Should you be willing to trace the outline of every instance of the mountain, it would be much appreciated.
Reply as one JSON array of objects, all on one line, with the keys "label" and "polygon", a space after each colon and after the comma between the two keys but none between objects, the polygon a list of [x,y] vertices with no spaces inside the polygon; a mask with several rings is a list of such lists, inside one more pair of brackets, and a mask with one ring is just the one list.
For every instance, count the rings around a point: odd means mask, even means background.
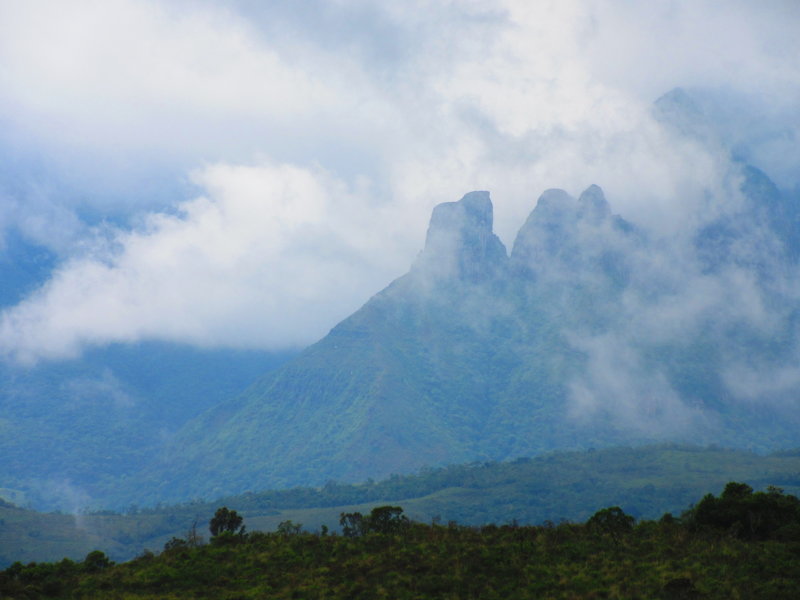
[{"label": "mountain", "polygon": [[[406,273],[301,354],[197,349],[155,342],[95,348],[76,361],[44,363],[29,369],[0,364],[0,497],[41,509],[122,508],[290,485],[320,485],[330,480],[357,481],[457,462],[511,459],[549,451],[668,441],[722,445],[762,452],[798,446],[800,412],[800,194],[779,188],[764,171],[739,159],[749,153],[731,149],[723,127],[688,93],[677,89],[658,100],[653,111],[666,129],[709,150],[725,165],[721,180],[691,203],[675,199],[686,210],[680,230],[645,226],[616,215],[600,186],[592,185],[576,197],[556,188],[543,192],[508,249],[493,232],[493,208],[488,191],[476,191],[434,207],[423,249]],[[0,305],[12,305],[45,282],[58,257],[13,232],[6,236],[0,268]],[[641,189],[640,205],[645,205],[656,190]]]},{"label": "mountain", "polygon": [[0,498],[42,509],[76,510],[92,502],[100,487],[113,488],[120,477],[136,472],[157,458],[172,435],[189,420],[226,398],[239,393],[260,374],[288,359],[292,355],[259,351],[203,350],[159,341],[89,350],[79,359],[23,367],[0,363],[0,481]]},{"label": "mountain", "polygon": [[[42,509],[74,510],[92,502],[97,486],[113,487],[115,481],[155,460],[170,437],[190,419],[246,388],[254,379],[293,356],[295,351],[272,352],[255,350],[201,349],[173,343],[148,341],[134,344],[118,344],[90,349],[75,359],[41,362],[31,367],[0,359],[0,498]],[[14,227],[0,227],[0,308],[13,306],[45,285],[63,259]]]},{"label": "mountain", "polygon": [[797,271],[796,229],[782,217],[796,211],[759,170],[740,164],[733,175],[745,202],[699,231],[687,244],[654,237],[613,213],[601,189],[593,184],[576,199],[560,189],[544,192],[516,237],[510,255],[493,231],[492,205],[487,191],[470,192],[457,202],[442,203],[433,210],[424,248],[407,274],[392,283],[295,359],[261,378],[244,393],[210,409],[183,427],[162,455],[118,491],[117,504],[130,495],[137,502],[171,501],[293,485],[319,485],[329,480],[356,481],[438,465],[479,460],[502,460],[552,450],[665,440],[766,450],[799,445],[797,394],[800,379],[793,367],[798,350],[797,295],[790,284]]}]

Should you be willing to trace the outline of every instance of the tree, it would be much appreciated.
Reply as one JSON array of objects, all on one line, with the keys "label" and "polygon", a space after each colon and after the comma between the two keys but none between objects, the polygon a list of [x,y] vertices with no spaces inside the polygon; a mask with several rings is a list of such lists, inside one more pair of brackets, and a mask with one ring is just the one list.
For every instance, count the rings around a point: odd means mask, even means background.
[{"label": "tree", "polygon": [[278,533],[285,537],[287,537],[299,535],[302,529],[302,524],[287,520],[279,523],[277,530]]},{"label": "tree", "polygon": [[373,508],[368,519],[368,530],[372,532],[384,534],[392,534],[400,532],[408,525],[409,521],[407,517],[403,514],[403,509],[398,506],[387,506]]},{"label": "tree", "polygon": [[346,537],[358,537],[368,533],[391,534],[400,532],[408,526],[409,522],[408,518],[404,515],[401,506],[388,506],[374,507],[369,515],[365,516],[358,512],[340,514],[340,525],[342,529],[342,534]]},{"label": "tree", "polygon": [[188,544],[185,539],[173,536],[170,540],[165,543],[164,548],[164,552],[167,553],[176,552],[187,548]]},{"label": "tree", "polygon": [[101,550],[95,550],[88,553],[83,563],[83,569],[89,573],[96,573],[104,570],[114,565],[114,564]]},{"label": "tree", "polygon": [[709,529],[722,531],[745,540],[764,540],[776,537],[789,540],[800,538],[800,500],[795,496],[783,494],[782,490],[773,486],[766,492],[754,492],[751,486],[745,483],[729,481],[719,499],[708,493],[687,515],[687,520],[693,529]]},{"label": "tree", "polygon": [[342,535],[346,537],[357,537],[366,534],[366,523],[363,515],[359,512],[355,512],[353,513],[340,513],[340,525],[342,528]]},{"label": "tree", "polygon": [[234,510],[230,510],[226,507],[222,507],[217,509],[214,516],[209,523],[209,528],[213,537],[226,533],[243,535],[245,530],[243,523],[243,518]]},{"label": "tree", "polygon": [[618,506],[614,506],[597,511],[587,522],[587,528],[601,534],[609,534],[616,544],[619,540],[620,536],[631,531],[635,520],[632,516],[625,514],[623,510]]},{"label": "tree", "polygon": [[186,542],[189,547],[194,548],[201,546],[203,543],[203,538],[198,534],[197,529],[197,520],[194,520],[191,527],[186,535]]},{"label": "tree", "polygon": [[732,501],[743,500],[749,497],[753,494],[753,488],[746,483],[734,482],[727,483],[721,496],[722,499]]}]

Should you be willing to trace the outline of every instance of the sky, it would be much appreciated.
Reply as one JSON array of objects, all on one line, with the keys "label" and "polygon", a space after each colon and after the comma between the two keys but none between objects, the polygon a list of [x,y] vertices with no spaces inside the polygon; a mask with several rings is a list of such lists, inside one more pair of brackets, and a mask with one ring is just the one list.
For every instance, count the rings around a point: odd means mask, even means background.
[{"label": "sky", "polygon": [[[764,169],[783,190],[800,187],[800,4],[795,1],[626,0],[493,0],[383,2],[360,0],[290,1],[0,0],[0,262],[14,234],[53,253],[53,269],[15,304],[0,312],[0,358],[27,363],[76,357],[87,347],[159,339],[205,347],[284,349],[309,345],[406,270],[422,248],[432,207],[474,190],[490,190],[495,208],[495,229],[507,248],[544,189],[562,188],[575,195],[593,183],[601,186],[614,212],[657,236],[677,237],[707,221],[731,198],[725,183],[732,153]],[[689,91],[708,115],[710,137],[682,136],[655,117],[652,102],[676,87]]]}]

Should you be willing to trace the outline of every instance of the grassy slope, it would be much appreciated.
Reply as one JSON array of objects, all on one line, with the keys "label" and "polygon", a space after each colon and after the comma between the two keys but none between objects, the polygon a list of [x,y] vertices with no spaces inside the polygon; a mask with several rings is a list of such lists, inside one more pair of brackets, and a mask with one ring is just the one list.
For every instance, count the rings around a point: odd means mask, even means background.
[{"label": "grassy slope", "polygon": [[217,506],[224,505],[243,513],[248,530],[274,531],[281,521],[291,520],[314,532],[323,525],[335,528],[340,512],[368,511],[377,504],[401,504],[411,518],[426,523],[437,517],[444,523],[453,520],[463,524],[508,523],[515,519],[522,523],[566,520],[583,521],[601,506],[620,505],[627,512],[641,518],[657,518],[665,512],[681,511],[708,492],[718,493],[728,480],[745,481],[758,489],[774,484],[793,494],[800,494],[800,456],[762,456],[740,451],[672,447],[622,448],[586,452],[562,453],[504,463],[485,463],[428,470],[415,476],[395,477],[380,482],[357,485],[329,485],[319,489],[304,488],[242,495],[205,503],[195,503],[144,511],[132,515],[98,514],[76,516],[38,513],[0,505],[0,566],[14,561],[55,560],[65,556],[78,559],[97,547],[116,560],[130,559],[146,548],[157,550],[172,536],[183,536],[196,520],[199,533],[207,533],[206,524]]}]

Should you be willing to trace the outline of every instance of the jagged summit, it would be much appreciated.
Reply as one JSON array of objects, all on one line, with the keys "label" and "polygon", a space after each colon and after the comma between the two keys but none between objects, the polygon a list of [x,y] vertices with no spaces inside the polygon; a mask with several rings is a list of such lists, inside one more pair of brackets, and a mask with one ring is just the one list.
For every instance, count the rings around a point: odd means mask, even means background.
[{"label": "jagged summit", "polygon": [[704,144],[711,144],[716,145],[720,144],[719,133],[715,128],[712,121],[703,106],[693,94],[681,88],[676,88],[656,99],[652,109],[655,119],[684,138],[697,140]]},{"label": "jagged summit", "polygon": [[536,213],[537,216],[562,214],[574,210],[575,206],[575,199],[565,191],[561,189],[554,188],[545,190],[540,196],[532,214]]},{"label": "jagged summit", "polygon": [[599,222],[604,220],[611,216],[611,210],[609,205],[602,190],[599,186],[592,184],[581,194],[578,200],[578,213],[580,218],[595,222]]},{"label": "jagged summit", "polygon": [[654,107],[656,115],[680,114],[683,115],[690,114],[699,119],[703,116],[701,108],[689,93],[684,89],[680,87],[676,87],[660,96],[654,103]]},{"label": "jagged summit", "polygon": [[442,203],[436,206],[433,210],[427,234],[425,247],[414,266],[415,272],[433,276],[439,279],[458,279],[476,281],[492,277],[502,268],[507,259],[506,248],[493,232],[493,208],[488,191],[474,191],[467,194],[459,201]]},{"label": "jagged summit", "polygon": [[438,204],[433,211],[428,232],[428,240],[433,233],[434,235],[441,230],[462,230],[469,229],[480,230],[486,233],[492,233],[493,223],[493,208],[489,191],[473,191],[466,194],[458,202],[447,202]]},{"label": "jagged summit", "polygon": [[519,273],[529,273],[540,271],[543,266],[550,265],[555,258],[565,262],[565,266],[574,265],[583,258],[601,251],[607,238],[620,234],[615,226],[608,227],[609,223],[615,224],[618,218],[612,219],[611,210],[601,188],[592,184],[576,199],[562,189],[549,189],[541,195],[535,207],[518,233],[514,243],[511,255],[512,268]]},{"label": "jagged summit", "polygon": [[[330,479],[353,481],[455,462],[508,459],[558,448],[577,448],[660,440],[734,444],[744,435],[748,446],[765,448],[797,446],[800,412],[795,409],[799,386],[792,381],[775,392],[767,385],[763,411],[751,402],[751,364],[779,378],[795,366],[799,339],[795,296],[783,294],[790,287],[759,287],[761,263],[740,261],[721,265],[719,277],[704,271],[612,213],[600,187],[592,185],[576,198],[561,189],[545,191],[518,234],[510,257],[492,230],[493,214],[489,192],[479,191],[434,207],[425,246],[409,273],[399,278],[292,361],[263,378],[242,394],[198,417],[178,433],[160,461],[141,474],[142,480],[168,482],[162,501],[280,486],[319,485]],[[774,328],[760,329],[726,289],[742,280],[780,316],[786,339],[776,340]],[[771,220],[762,219],[755,234],[735,223],[724,231],[732,242],[723,248],[762,248],[757,232],[777,236]],[[771,201],[769,181],[754,174],[746,191],[764,212]],[[697,289],[719,291],[712,304],[696,308]],[[771,251],[763,257],[776,271],[787,266]],[[139,500],[129,488],[125,501]]]}]

